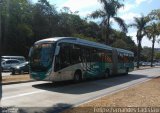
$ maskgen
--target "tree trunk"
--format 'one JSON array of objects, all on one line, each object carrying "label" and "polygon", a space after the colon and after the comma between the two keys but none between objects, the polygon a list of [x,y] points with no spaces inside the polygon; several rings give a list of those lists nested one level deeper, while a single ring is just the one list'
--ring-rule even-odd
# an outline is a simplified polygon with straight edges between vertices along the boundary
[{"label": "tree trunk", "polygon": [[[138,40],[138,44],[137,57],[137,68],[139,68],[140,64],[140,60],[141,48],[141,40]],[[139,37],[139,39],[140,39],[140,38]]]},{"label": "tree trunk", "polygon": [[154,55],[154,47],[155,41],[155,37],[153,37],[152,44],[152,48],[151,61],[151,67],[153,67],[153,63]]},{"label": "tree trunk", "polygon": [[106,38],[106,44],[109,45],[109,41],[110,29],[110,23],[109,23],[110,21],[110,17],[108,17],[107,20],[107,25]]},{"label": "tree trunk", "polygon": [[102,40],[104,40],[106,44],[106,28],[105,26],[104,26],[102,26]]}]

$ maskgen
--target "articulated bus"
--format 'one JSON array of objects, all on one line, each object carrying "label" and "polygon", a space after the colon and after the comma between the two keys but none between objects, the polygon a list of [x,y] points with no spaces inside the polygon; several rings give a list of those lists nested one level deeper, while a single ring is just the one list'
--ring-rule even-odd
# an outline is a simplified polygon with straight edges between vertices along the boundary
[{"label": "articulated bus", "polygon": [[73,80],[77,82],[85,79],[92,78],[97,78],[102,77],[107,78],[108,76],[112,76],[116,74],[127,74],[134,69],[134,64],[133,62],[134,56],[133,52],[127,50],[116,48],[111,47],[106,45],[77,38],[67,37],[54,37],[56,38],[51,38],[45,39],[35,42],[35,44],[31,47],[29,55],[30,59],[30,75],[32,79],[39,80],[52,81],[52,82],[68,80]]}]

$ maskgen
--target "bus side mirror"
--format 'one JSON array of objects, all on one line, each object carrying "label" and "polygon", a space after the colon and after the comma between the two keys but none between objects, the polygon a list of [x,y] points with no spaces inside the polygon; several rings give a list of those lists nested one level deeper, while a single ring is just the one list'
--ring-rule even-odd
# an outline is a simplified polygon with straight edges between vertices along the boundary
[{"label": "bus side mirror", "polygon": [[58,55],[60,50],[60,46],[56,46],[55,55]]}]

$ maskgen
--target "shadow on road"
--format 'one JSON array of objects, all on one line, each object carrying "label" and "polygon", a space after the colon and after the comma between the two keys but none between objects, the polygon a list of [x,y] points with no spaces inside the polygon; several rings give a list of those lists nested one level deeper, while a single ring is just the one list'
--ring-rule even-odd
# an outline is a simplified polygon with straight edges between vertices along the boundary
[{"label": "shadow on road", "polygon": [[87,80],[80,83],[74,84],[73,82],[69,81],[53,83],[46,83],[33,85],[33,87],[40,89],[46,90],[54,92],[57,92],[71,94],[83,94],[93,92],[100,90],[101,90],[115,86],[119,85],[136,80],[143,78],[151,78],[145,75],[130,74],[126,76],[122,75],[118,76],[115,76],[107,79],[91,80]]}]

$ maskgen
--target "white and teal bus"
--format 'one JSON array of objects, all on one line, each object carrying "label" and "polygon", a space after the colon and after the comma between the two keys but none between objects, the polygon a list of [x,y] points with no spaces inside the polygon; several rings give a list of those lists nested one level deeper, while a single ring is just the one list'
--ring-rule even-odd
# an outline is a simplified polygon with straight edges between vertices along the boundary
[{"label": "white and teal bus", "polygon": [[127,50],[115,48],[102,44],[85,40],[77,38],[65,37],[54,37],[56,38],[51,38],[45,39],[35,42],[35,43],[31,49],[29,54],[30,60],[30,77],[36,80],[57,81],[72,80],[76,81],[80,81],[89,78],[94,78],[105,77],[103,78],[117,74],[128,74],[128,72],[133,70],[134,66],[133,62],[134,56],[133,52]]}]

